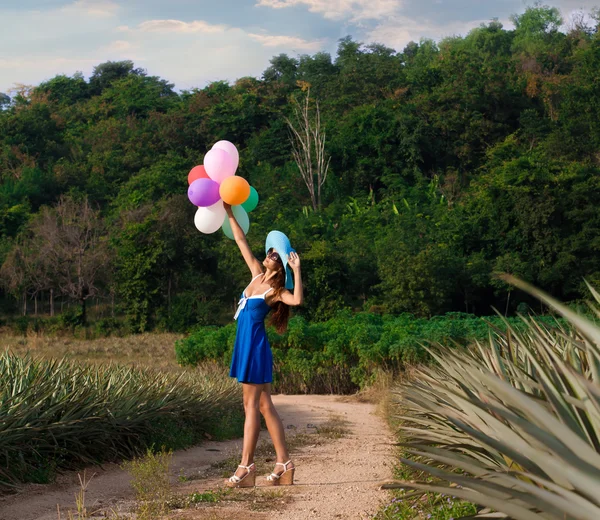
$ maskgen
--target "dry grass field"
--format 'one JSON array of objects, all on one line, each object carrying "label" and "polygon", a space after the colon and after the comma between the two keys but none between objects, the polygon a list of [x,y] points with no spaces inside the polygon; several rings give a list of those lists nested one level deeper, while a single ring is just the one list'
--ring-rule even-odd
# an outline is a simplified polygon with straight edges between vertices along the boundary
[{"label": "dry grass field", "polygon": [[133,366],[150,366],[154,368],[165,370],[182,370],[176,363],[174,348],[175,341],[183,337],[183,334],[165,333],[150,333],[120,337],[109,337],[90,340],[78,339],[71,337],[57,337],[31,333],[26,336],[5,332],[0,332],[0,353],[7,350],[20,355],[28,353],[48,359],[65,357],[72,360],[96,363],[106,363],[111,362]]}]

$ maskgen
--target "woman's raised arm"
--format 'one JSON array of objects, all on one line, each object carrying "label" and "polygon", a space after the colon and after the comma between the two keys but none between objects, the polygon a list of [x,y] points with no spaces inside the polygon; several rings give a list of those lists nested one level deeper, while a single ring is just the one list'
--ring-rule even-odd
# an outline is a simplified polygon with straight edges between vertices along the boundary
[{"label": "woman's raised arm", "polygon": [[227,213],[233,234],[235,240],[251,272],[253,277],[264,272],[263,270],[261,262],[254,256],[250,248],[245,235],[243,231],[237,222],[234,216],[230,204],[223,203]]},{"label": "woman's raised arm", "polygon": [[294,292],[286,290],[281,293],[279,297],[280,301],[290,306],[298,306],[303,304],[304,297],[303,292],[303,286],[300,267],[301,263],[298,254],[295,252],[291,252],[288,257],[288,265],[292,268],[294,275]]}]

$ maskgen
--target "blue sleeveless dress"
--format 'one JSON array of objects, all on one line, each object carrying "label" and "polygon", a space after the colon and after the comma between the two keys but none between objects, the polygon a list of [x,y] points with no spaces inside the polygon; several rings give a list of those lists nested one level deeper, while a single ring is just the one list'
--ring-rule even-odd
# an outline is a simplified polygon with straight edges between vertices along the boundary
[{"label": "blue sleeveless dress", "polygon": [[[233,353],[230,369],[230,377],[236,377],[240,383],[251,383],[258,384],[271,383],[273,379],[273,359],[265,328],[264,320],[271,308],[266,304],[265,297],[272,288],[268,290],[263,294],[249,297],[245,295],[246,288],[242,293],[234,319],[237,319],[237,327]],[[251,283],[257,278],[263,274],[253,277]]]}]

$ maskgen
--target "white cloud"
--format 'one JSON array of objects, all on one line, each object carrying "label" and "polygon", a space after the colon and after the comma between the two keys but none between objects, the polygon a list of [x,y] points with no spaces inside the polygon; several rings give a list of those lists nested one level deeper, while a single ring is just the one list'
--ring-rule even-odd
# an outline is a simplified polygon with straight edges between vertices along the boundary
[{"label": "white cloud", "polygon": [[115,16],[119,9],[119,5],[111,0],[78,0],[62,8],[63,11],[69,13],[79,13],[94,17],[106,18]]},{"label": "white cloud", "polygon": [[130,42],[123,40],[117,40],[108,46],[108,50],[119,51],[125,51],[129,50],[133,48],[133,46]]},{"label": "white cloud", "polygon": [[227,30],[227,26],[223,25],[213,25],[201,20],[188,22],[172,19],[167,19],[163,20],[148,20],[138,25],[137,30],[143,32],[187,33],[221,33]]},{"label": "white cloud", "polygon": [[288,36],[260,34],[249,33],[248,36],[261,44],[265,47],[283,47],[300,50],[316,51],[322,48],[324,43],[322,40],[316,41],[308,41],[300,38]]},{"label": "white cloud", "polygon": [[266,7],[275,9],[279,9],[297,6],[307,6],[309,11],[321,14],[328,19],[337,20],[348,19],[353,22],[372,19],[383,19],[397,12],[404,2],[401,0],[258,0],[256,7]]}]

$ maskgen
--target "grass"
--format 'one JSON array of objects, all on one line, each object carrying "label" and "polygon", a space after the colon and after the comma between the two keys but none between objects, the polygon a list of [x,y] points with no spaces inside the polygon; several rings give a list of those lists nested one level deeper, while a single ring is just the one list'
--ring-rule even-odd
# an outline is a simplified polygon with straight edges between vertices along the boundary
[{"label": "grass", "polygon": [[176,363],[174,351],[175,340],[181,339],[184,335],[169,333],[159,333],[132,335],[124,337],[109,337],[90,340],[77,339],[71,336],[60,337],[34,333],[29,333],[25,336],[3,331],[0,335],[0,343],[5,351],[9,351],[22,356],[28,352],[44,359],[53,359],[65,357],[71,360],[97,364],[111,362],[132,366],[150,366],[156,369],[180,372],[185,371]]},{"label": "grass", "polygon": [[267,489],[257,487],[244,489],[242,493],[237,490],[224,488],[213,491],[207,491],[200,493],[194,493],[179,497],[179,502],[171,503],[178,506],[177,509],[192,508],[196,509],[210,507],[220,504],[225,505],[238,502],[245,504],[245,508],[251,511],[262,512],[271,511],[279,507],[283,504],[289,503],[293,498],[283,490],[279,489]]},{"label": "grass", "polygon": [[78,474],[80,485],[79,491],[75,496],[75,511],[67,510],[64,517],[59,505],[57,503],[57,520],[85,520],[89,520],[101,517],[110,520],[130,520],[132,517],[128,514],[124,516],[113,509],[105,510],[101,508],[94,510],[89,510],[86,504],[86,497],[87,489],[95,474],[87,479],[85,469],[83,474]]},{"label": "grass", "polygon": [[[470,514],[476,514],[477,510],[475,505],[458,499],[452,496],[446,496],[435,493],[415,493],[403,490],[394,490],[389,504],[381,508],[373,520],[411,520],[415,519],[434,520],[452,520]],[[413,480],[433,482],[432,478],[407,466],[399,464],[394,467],[394,478],[403,481],[409,481]],[[399,456],[403,455],[399,449]]]},{"label": "grass", "polygon": [[[76,510],[76,518],[82,520],[90,518],[95,512],[89,512],[86,505],[86,495],[87,489],[93,477],[87,478],[84,470],[83,476],[78,474],[80,484],[80,488],[78,492],[75,496]],[[73,512],[67,510],[66,517],[69,520],[74,520]],[[58,520],[62,520],[62,516],[59,505],[57,503],[57,510]]]},{"label": "grass", "polygon": [[374,520],[405,520],[414,519],[437,520],[452,520],[470,514],[478,513],[474,505],[448,497],[443,497],[439,495],[428,494],[411,499],[398,494],[391,503],[380,510],[374,518]]},{"label": "grass", "polygon": [[156,453],[149,448],[144,456],[123,463],[122,467],[130,473],[132,477],[131,484],[135,491],[137,504],[136,515],[137,520],[156,520],[167,514],[170,508],[169,500],[172,494],[169,477],[169,472],[172,455],[172,451],[163,449]]}]

